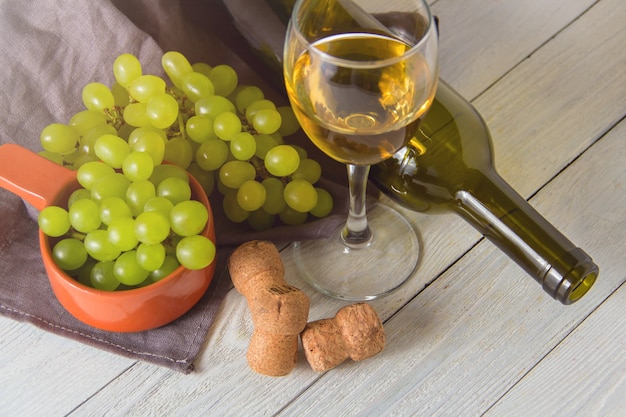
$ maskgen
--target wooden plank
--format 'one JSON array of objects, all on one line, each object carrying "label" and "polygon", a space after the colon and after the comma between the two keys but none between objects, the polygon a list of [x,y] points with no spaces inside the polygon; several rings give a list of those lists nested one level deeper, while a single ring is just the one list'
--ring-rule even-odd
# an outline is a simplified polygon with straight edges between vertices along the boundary
[{"label": "wooden plank", "polygon": [[443,78],[460,91],[465,97],[474,98],[529,55],[573,21],[588,8],[594,4],[597,0],[555,0],[551,1],[535,0],[513,1],[475,0],[440,0],[432,5],[432,12],[440,17],[441,63],[441,71]]},{"label": "wooden plank", "polygon": [[2,357],[0,364],[0,415],[7,416],[49,417],[65,415],[131,366],[134,361],[87,346],[51,333],[44,332],[32,326],[3,318],[0,322],[0,350]]},{"label": "wooden plank", "polygon": [[[385,325],[389,343],[384,353],[361,363],[346,363],[325,375],[284,410],[284,415],[306,415],[312,413],[320,415],[479,415],[499,399],[573,330],[625,280],[626,259],[623,255],[623,238],[626,233],[626,195],[624,191],[626,154],[623,145],[626,121],[618,126],[534,197],[532,202],[556,221],[555,225],[594,255],[602,270],[599,282],[584,299],[571,306],[559,305],[539,290],[533,281],[486,241],[482,242],[388,321]],[[614,377],[602,380],[602,389],[611,392],[623,386],[623,378]],[[615,345],[600,344],[586,347],[595,350],[594,355],[605,357],[616,351]],[[566,396],[570,388],[555,385],[542,393],[544,397]]]},{"label": "wooden plank", "polygon": [[524,415],[559,416],[563,415],[598,416],[626,416],[626,336],[626,315],[623,310],[626,303],[626,285],[622,284],[620,288],[610,297],[568,337],[551,352],[500,400],[485,415],[490,417],[501,416]]},{"label": "wooden plank", "polygon": [[626,114],[626,55],[623,46],[626,42],[626,28],[621,17],[626,16],[626,5],[623,1],[600,1],[571,26],[567,28],[475,101],[474,104],[485,118],[493,136],[496,166],[501,175],[523,196],[530,196],[544,180],[555,175]]}]

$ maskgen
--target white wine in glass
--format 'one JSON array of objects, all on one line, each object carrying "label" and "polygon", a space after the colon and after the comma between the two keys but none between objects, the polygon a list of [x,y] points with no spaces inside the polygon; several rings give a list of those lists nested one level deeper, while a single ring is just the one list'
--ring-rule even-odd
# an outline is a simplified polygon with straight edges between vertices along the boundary
[{"label": "white wine in glass", "polygon": [[[305,132],[314,144],[335,160],[347,164],[350,196],[350,207],[345,224],[328,239],[294,243],[294,254],[299,271],[315,288],[329,295],[348,300],[370,300],[387,294],[397,288],[411,276],[419,261],[419,241],[412,225],[395,209],[378,203],[369,206],[370,212],[366,213],[366,188],[370,165],[386,160],[409,141],[419,127],[419,122],[433,101],[438,79],[438,45],[435,23],[426,2],[415,0],[298,0],[295,5],[286,36],[283,62],[286,88],[294,111]],[[387,259],[388,270],[380,270],[380,257]]]}]

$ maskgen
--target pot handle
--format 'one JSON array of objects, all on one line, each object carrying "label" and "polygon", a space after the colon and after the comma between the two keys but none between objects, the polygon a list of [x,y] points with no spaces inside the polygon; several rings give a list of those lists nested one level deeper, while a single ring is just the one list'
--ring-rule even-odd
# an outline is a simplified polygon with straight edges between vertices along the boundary
[{"label": "pot handle", "polygon": [[41,210],[52,203],[61,191],[65,189],[67,185],[75,180],[76,172],[55,163],[19,145],[9,143],[0,146],[0,187],[5,189],[21,197],[38,210]]}]

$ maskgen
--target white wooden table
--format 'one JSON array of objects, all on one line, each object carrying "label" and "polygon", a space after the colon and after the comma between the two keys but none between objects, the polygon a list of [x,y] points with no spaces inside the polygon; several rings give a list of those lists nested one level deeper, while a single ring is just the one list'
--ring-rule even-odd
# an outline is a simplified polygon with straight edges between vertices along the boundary
[{"label": "white wooden table", "polygon": [[[598,282],[580,302],[566,307],[548,297],[531,278],[462,220],[452,215],[428,216],[406,212],[423,237],[423,264],[405,286],[386,298],[371,302],[384,320],[388,344],[380,355],[360,363],[348,362],[322,375],[311,371],[302,354],[294,372],[280,379],[257,375],[248,368],[245,353],[253,327],[244,298],[233,290],[227,295],[193,373],[188,375],[107,353],[43,331],[30,325],[0,317],[0,416],[164,415],[199,416],[315,415],[522,416],[625,416],[626,412],[626,126],[626,3],[622,0],[434,0],[432,9],[441,19],[441,75],[474,104],[484,116],[493,134],[497,167],[502,176],[563,233],[593,256],[601,271]],[[289,281],[311,296],[310,320],[331,316],[345,303],[317,294],[297,277],[289,251],[282,252]]]}]

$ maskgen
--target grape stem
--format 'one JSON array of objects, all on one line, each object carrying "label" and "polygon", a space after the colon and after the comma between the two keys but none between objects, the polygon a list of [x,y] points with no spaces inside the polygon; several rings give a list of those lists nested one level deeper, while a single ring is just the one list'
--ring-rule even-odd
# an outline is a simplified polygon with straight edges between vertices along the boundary
[{"label": "grape stem", "polygon": [[356,249],[368,246],[371,243],[373,236],[368,224],[366,210],[366,193],[368,177],[370,169],[370,165],[358,165],[348,164],[347,167],[349,187],[349,211],[347,220],[341,234],[341,238],[346,246],[350,248]]},{"label": "grape stem", "polygon": [[123,113],[123,108],[119,106],[113,106],[112,108],[108,108],[104,109],[104,113],[107,118],[109,123],[118,131],[124,124]]},{"label": "grape stem", "polygon": [[86,234],[84,233],[79,232],[73,229],[72,228],[69,234],[69,237],[72,238],[82,241],[84,241]]}]

